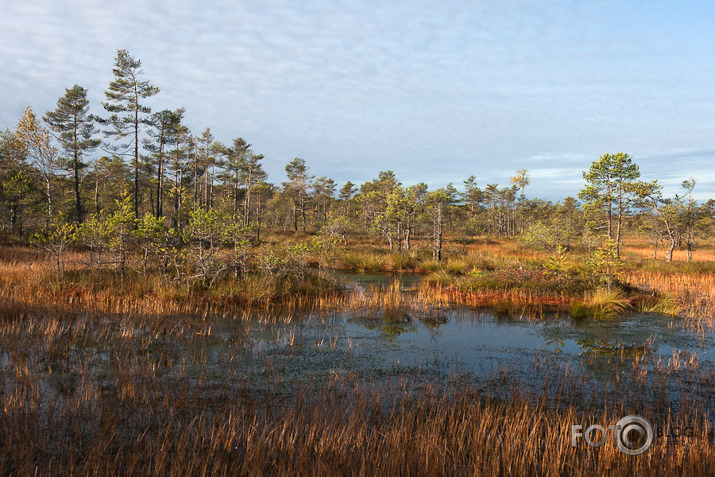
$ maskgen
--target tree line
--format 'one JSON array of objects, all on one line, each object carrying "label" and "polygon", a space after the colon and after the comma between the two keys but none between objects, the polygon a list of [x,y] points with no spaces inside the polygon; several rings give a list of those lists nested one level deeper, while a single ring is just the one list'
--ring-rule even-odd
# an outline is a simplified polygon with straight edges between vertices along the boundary
[{"label": "tree line", "polygon": [[[85,245],[93,243],[92,226],[105,241],[133,237],[133,247],[144,248],[145,255],[163,239],[164,246],[196,243],[197,223],[211,219],[235,238],[221,243],[234,243],[238,260],[247,241],[260,243],[265,230],[317,234],[347,245],[349,238],[365,234],[382,239],[390,251],[411,251],[417,241],[428,245],[434,259],[441,260],[445,233],[466,239],[474,235],[517,236],[532,246],[550,248],[581,246],[589,248],[608,247],[620,258],[623,233],[628,228],[650,238],[656,257],[660,249],[671,262],[675,248],[684,247],[690,260],[696,242],[712,231],[715,201],[697,203],[692,197],[695,179],[683,181],[681,194],[665,198],[658,180],[642,181],[637,165],[627,153],[605,154],[583,173],[586,184],[576,198],[568,197],[557,203],[525,196],[531,180],[527,170],[518,170],[507,185],[488,184],[480,188],[474,175],[465,179],[459,190],[452,184],[431,191],[426,183],[404,186],[392,171],[381,171],[377,177],[358,186],[348,180],[341,188],[332,178],[312,176],[306,160],[296,157],[285,166],[287,180],[279,184],[271,183],[262,165],[264,158],[241,136],[225,144],[216,139],[209,128],[196,135],[185,125],[183,108],[153,112],[144,102],[161,91],[142,76],[141,61],[132,57],[126,50],[118,50],[102,114],[91,114],[86,89],[78,85],[67,88],[54,109],[39,117],[27,106],[15,127],[0,133],[0,219],[5,240],[25,240],[39,232],[46,242],[67,227],[82,231]],[[151,233],[165,236],[150,240]],[[135,239],[147,233],[144,242]]]}]

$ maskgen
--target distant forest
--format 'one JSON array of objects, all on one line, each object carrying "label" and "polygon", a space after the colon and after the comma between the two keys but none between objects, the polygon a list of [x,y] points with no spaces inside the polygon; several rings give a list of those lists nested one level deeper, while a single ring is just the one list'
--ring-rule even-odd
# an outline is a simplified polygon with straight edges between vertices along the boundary
[{"label": "distant forest", "polygon": [[666,261],[671,259],[675,248],[687,249],[689,260],[696,245],[712,234],[715,200],[698,203],[691,196],[697,182],[693,179],[683,180],[681,194],[665,198],[657,181],[642,179],[637,165],[627,153],[603,154],[583,174],[586,184],[576,197],[568,197],[558,203],[526,197],[530,178],[527,170],[516,171],[507,186],[492,184],[479,185],[475,176],[468,176],[458,188],[451,184],[431,191],[425,182],[404,187],[392,171],[380,171],[375,179],[358,185],[348,181],[340,188],[331,177],[314,177],[305,159],[297,157],[285,165],[287,182],[272,184],[262,166],[264,156],[254,151],[246,138],[237,137],[229,144],[219,143],[208,128],[196,135],[184,125],[184,109],[153,111],[145,103],[146,98],[159,94],[159,89],[142,77],[141,62],[124,50],[117,51],[113,81],[108,85],[100,112],[90,108],[86,89],[74,84],[57,100],[57,108],[40,116],[27,106],[16,125],[0,133],[0,218],[4,243],[73,240],[88,243],[103,229],[107,240],[118,233],[117,224],[128,224],[136,243],[147,243],[161,235],[163,241],[180,243],[187,226],[196,232],[198,224],[219,223],[224,234],[228,229],[253,243],[260,243],[266,232],[296,232],[320,236],[346,244],[353,237],[374,237],[394,251],[409,251],[417,242],[429,245],[434,258],[441,259],[443,236],[458,240],[478,235],[519,237],[524,243],[540,248],[579,247],[590,249],[603,246],[606,241],[617,256],[626,231],[650,241],[656,254],[662,249]]}]

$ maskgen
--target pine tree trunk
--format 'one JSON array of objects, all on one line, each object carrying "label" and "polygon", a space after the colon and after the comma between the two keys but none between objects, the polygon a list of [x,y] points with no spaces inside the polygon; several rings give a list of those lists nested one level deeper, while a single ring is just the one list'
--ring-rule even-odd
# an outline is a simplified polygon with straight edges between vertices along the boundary
[{"label": "pine tree trunk", "polygon": [[405,249],[410,252],[411,246],[411,222],[408,218],[408,222],[405,234]]},{"label": "pine tree trunk", "polygon": [[135,135],[134,146],[134,209],[135,217],[139,218],[139,145],[139,115],[138,94],[135,94],[135,108],[134,131]]},{"label": "pine tree trunk", "polygon": [[99,178],[98,175],[95,179],[95,186],[94,199],[95,211],[98,215],[99,213],[98,196],[99,182]]},{"label": "pine tree trunk", "polygon": [[163,151],[164,147],[163,142],[163,133],[160,139],[159,158],[158,157],[157,186],[156,211],[156,218],[163,216],[163,185],[164,169],[163,171],[164,164]]},{"label": "pine tree trunk", "polygon": [[668,263],[672,263],[673,259],[673,255],[676,244],[675,239],[671,236],[668,252],[667,261]]},{"label": "pine tree trunk", "polygon": [[75,117],[75,121],[73,125],[74,142],[73,161],[75,204],[76,208],[77,220],[80,225],[83,221],[83,213],[81,201],[79,183],[80,185],[79,176],[79,152],[77,149],[77,123]]},{"label": "pine tree trunk", "polygon": [[617,225],[616,240],[616,256],[619,260],[620,258],[621,229],[623,210],[623,189],[622,178],[619,182],[619,188],[618,211]]}]

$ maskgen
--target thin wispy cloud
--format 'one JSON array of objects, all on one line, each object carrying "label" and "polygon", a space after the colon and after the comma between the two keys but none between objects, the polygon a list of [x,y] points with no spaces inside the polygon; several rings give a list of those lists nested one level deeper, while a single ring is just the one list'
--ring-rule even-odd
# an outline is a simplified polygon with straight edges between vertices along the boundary
[{"label": "thin wispy cloud", "polygon": [[[63,2],[9,2],[0,21],[0,62],[5,69],[0,81],[0,120],[3,127],[13,127],[22,107],[30,103],[38,113],[50,110],[65,88],[77,83],[89,89],[94,112],[99,113],[117,49],[124,48],[143,62],[146,77],[163,90],[150,103],[156,109],[186,107],[188,124],[197,134],[208,126],[224,143],[243,135],[265,158],[272,181],[281,182],[284,164],[297,155],[305,158],[316,175],[329,175],[340,181],[369,179],[383,169],[394,169],[405,183],[426,180],[434,185],[460,181],[474,173],[482,184],[508,181],[508,171],[527,167],[535,178],[529,192],[556,198],[577,193],[580,171],[605,152],[629,151],[650,175],[675,182],[678,172],[670,164],[680,151],[699,151],[698,158],[686,163],[698,168],[684,175],[712,176],[715,91],[710,85],[715,72],[711,60],[713,34],[707,21],[714,8],[706,3],[575,1],[394,2],[220,2],[144,2],[132,0],[116,4],[86,0]],[[702,180],[697,188],[713,193],[711,181]]]}]

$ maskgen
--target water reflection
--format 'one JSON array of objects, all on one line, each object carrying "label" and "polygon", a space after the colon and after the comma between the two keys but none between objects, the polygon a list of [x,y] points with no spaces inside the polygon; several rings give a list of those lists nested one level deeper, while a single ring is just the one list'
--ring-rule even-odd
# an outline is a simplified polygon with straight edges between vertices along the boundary
[{"label": "water reflection", "polygon": [[674,326],[671,319],[659,315],[637,314],[605,321],[578,322],[567,318],[553,318],[541,321],[498,317],[482,311],[466,310],[441,310],[421,316],[387,317],[383,314],[363,315],[344,312],[295,320],[289,324],[252,325],[249,335],[255,344],[253,354],[246,359],[244,371],[270,357],[291,380],[316,379],[337,373],[356,373],[366,377],[387,376],[408,372],[429,373],[431,377],[446,379],[456,371],[479,379],[507,369],[511,377],[526,383],[538,379],[534,372],[536,363],[549,363],[577,368],[593,380],[606,383],[621,379],[623,371],[646,360],[650,363],[667,362],[677,356],[690,361],[697,356],[698,366],[712,366],[715,359],[712,333],[700,336]]}]

